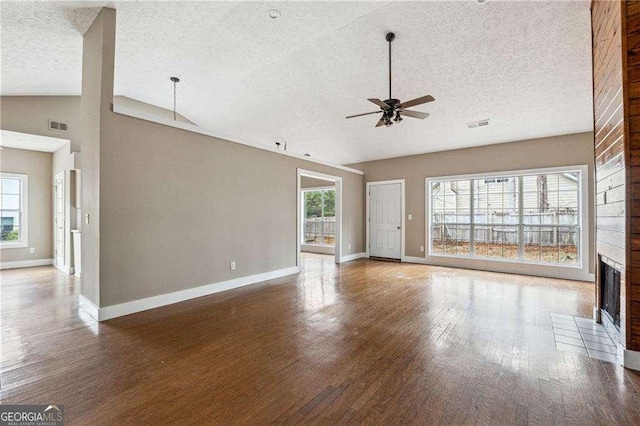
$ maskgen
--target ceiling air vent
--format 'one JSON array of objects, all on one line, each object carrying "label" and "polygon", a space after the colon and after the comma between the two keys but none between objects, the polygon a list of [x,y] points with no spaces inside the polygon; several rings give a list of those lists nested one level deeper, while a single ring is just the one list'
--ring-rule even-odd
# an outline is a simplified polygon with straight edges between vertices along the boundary
[{"label": "ceiling air vent", "polygon": [[482,120],[474,122],[467,123],[467,127],[471,129],[471,128],[475,128],[479,127],[488,126],[489,124],[489,119],[484,119],[486,120]]},{"label": "ceiling air vent", "polygon": [[49,129],[57,131],[66,132],[68,131],[68,124],[52,120],[49,120]]}]

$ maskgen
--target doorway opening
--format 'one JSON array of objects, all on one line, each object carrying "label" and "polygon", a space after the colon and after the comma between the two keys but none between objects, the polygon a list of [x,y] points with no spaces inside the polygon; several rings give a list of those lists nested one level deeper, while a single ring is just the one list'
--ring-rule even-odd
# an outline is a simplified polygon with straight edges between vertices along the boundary
[{"label": "doorway opening", "polygon": [[297,264],[300,268],[300,252],[330,255],[334,255],[336,264],[341,262],[341,232],[342,204],[341,200],[342,188],[342,178],[308,170],[298,169],[297,178],[297,197],[298,201],[297,218]]},{"label": "doorway opening", "polygon": [[335,186],[332,181],[330,185],[326,185],[327,181],[317,180],[324,184],[319,187],[313,186],[313,181],[309,178],[303,175],[302,182],[303,214],[301,251],[306,252],[322,254],[335,254]]},{"label": "doorway opening", "polygon": [[55,266],[63,270],[65,266],[65,224],[66,220],[65,207],[65,174],[64,171],[55,175],[54,180],[54,256]]}]

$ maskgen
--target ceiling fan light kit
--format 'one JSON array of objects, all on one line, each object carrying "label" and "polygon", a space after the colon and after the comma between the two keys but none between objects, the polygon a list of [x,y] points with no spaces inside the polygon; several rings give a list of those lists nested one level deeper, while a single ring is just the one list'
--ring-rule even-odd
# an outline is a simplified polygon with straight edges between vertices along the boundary
[{"label": "ceiling fan light kit", "polygon": [[398,99],[392,98],[392,67],[391,44],[395,38],[395,34],[391,32],[386,34],[385,38],[389,46],[389,98],[383,101],[376,98],[370,98],[369,101],[377,105],[381,111],[377,111],[347,116],[348,119],[362,116],[383,113],[375,127],[379,127],[383,126],[390,127],[394,122],[398,123],[402,121],[404,116],[420,119],[426,119],[430,114],[417,111],[408,110],[406,108],[434,101],[435,99],[430,95],[423,96],[406,102],[402,102]]}]

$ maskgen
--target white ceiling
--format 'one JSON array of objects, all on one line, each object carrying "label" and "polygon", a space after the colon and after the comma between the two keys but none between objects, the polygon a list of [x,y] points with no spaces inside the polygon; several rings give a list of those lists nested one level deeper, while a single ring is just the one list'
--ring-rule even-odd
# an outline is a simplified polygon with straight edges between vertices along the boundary
[{"label": "white ceiling", "polygon": [[4,130],[0,130],[0,147],[14,148],[28,150],[47,152],[55,152],[67,143],[69,142],[69,140],[23,133]]},{"label": "white ceiling", "polygon": [[[166,108],[172,108],[172,75],[179,76],[178,111],[199,126],[241,139],[270,145],[287,139],[290,150],[340,164],[592,130],[590,27],[589,1],[493,1],[483,4],[470,0],[455,2],[262,2],[240,3],[216,2],[130,2],[2,3],[2,94],[80,94],[82,35],[98,11],[88,7],[108,4],[118,8],[115,93]],[[394,30],[394,97],[405,100],[431,93],[437,101],[413,109],[431,113],[424,121],[409,118],[389,128],[374,128],[377,115],[347,120],[346,115],[377,110],[366,98],[387,98],[387,46],[383,35]],[[491,123],[488,127],[468,129],[465,123],[488,118]],[[282,16],[275,20],[268,18],[267,10],[278,9]]]}]

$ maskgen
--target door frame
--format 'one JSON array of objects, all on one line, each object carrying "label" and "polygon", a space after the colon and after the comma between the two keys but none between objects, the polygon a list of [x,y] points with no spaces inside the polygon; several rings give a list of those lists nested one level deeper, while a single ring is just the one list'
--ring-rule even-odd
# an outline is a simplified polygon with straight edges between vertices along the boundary
[{"label": "door frame", "polygon": [[[54,218],[53,240],[54,244],[54,265],[63,271],[68,273],[66,266],[67,259],[66,254],[66,221],[67,217],[66,198],[66,176],[64,171],[54,174],[53,190],[54,206],[53,208]],[[58,264],[57,241],[57,224],[59,219],[61,219],[63,228],[62,237],[62,253],[60,257],[62,257],[62,264]],[[58,218],[57,205],[57,183],[59,179],[62,183],[62,218]]]},{"label": "door frame", "polygon": [[322,179],[335,182],[335,201],[336,219],[335,248],[334,253],[335,263],[342,263],[342,221],[343,217],[342,212],[342,177],[322,173],[299,168],[297,170],[297,188],[296,197],[297,201],[296,240],[296,265],[299,269],[301,265],[300,255],[301,251],[302,227],[303,201],[301,183],[301,177],[304,176]]},{"label": "door frame", "polygon": [[370,257],[370,192],[371,186],[393,184],[401,184],[401,226],[402,230],[401,235],[401,247],[400,260],[403,261],[405,257],[405,240],[406,224],[405,201],[405,179],[397,179],[393,180],[377,181],[367,182],[366,186],[366,258]]}]

